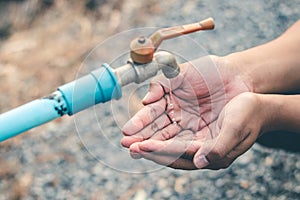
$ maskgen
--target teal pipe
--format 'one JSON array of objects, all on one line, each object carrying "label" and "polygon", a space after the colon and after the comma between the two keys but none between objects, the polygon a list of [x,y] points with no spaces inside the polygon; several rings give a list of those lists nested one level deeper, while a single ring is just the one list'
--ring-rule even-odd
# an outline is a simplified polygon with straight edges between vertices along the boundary
[{"label": "teal pipe", "polygon": [[68,114],[72,115],[96,104],[106,102],[112,99],[118,99],[122,96],[121,92],[121,88],[115,75],[111,67],[107,64],[102,64],[101,67],[93,71],[89,74],[81,78],[69,83],[59,87],[58,89],[62,94],[66,102],[68,110]]},{"label": "teal pipe", "polygon": [[122,96],[120,84],[118,82],[115,74],[108,64],[102,64],[101,67],[82,77],[76,80],[59,87],[57,91],[47,97],[35,100],[0,115],[0,141],[6,140],[30,129],[43,124],[67,114],[72,115],[96,104],[103,103],[112,99],[118,99]]},{"label": "teal pipe", "polygon": [[[42,99],[38,99],[21,106],[5,113],[0,115],[0,141],[3,141],[7,139],[15,136],[32,128],[40,125],[55,119],[59,117],[63,114],[65,108],[61,107],[60,103],[55,100],[51,98],[44,98]],[[61,109],[62,114],[57,110]]]}]

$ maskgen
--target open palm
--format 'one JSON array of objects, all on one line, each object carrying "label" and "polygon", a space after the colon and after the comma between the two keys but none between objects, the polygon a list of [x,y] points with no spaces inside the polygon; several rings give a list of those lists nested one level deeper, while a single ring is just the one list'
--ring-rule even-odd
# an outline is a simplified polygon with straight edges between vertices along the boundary
[{"label": "open palm", "polygon": [[[143,157],[154,161],[158,163],[170,166],[176,164],[180,161],[190,160],[194,153],[199,147],[198,143],[194,143],[190,141],[203,141],[210,137],[214,137],[210,128],[227,102],[235,96],[243,92],[252,91],[245,79],[239,75],[238,69],[229,61],[221,57],[213,56],[208,56],[181,65],[181,71],[179,75],[172,79],[167,79],[161,76],[151,82],[148,93],[143,100],[144,107],[137,113],[132,118],[123,128],[124,137],[121,142],[123,146],[130,148],[132,157],[137,158]],[[167,144],[174,142],[180,143],[177,152],[170,151]],[[147,143],[152,143],[149,150]],[[181,141],[176,139],[181,137]],[[189,145],[189,150],[186,149]]]}]

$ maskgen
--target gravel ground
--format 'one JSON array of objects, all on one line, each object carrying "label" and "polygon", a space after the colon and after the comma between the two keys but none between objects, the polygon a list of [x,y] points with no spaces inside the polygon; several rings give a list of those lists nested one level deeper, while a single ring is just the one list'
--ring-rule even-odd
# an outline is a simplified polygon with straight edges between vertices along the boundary
[{"label": "gravel ground", "polygon": [[[83,112],[72,118],[64,118],[38,128],[24,135],[21,140],[3,144],[0,149],[0,199],[131,199],[135,200],[154,199],[300,199],[300,155],[276,149],[269,149],[256,144],[245,154],[236,160],[228,169],[215,171],[204,170],[192,171],[173,170],[156,165],[148,161],[138,161],[130,159],[126,151],[120,147],[119,141],[121,137],[120,126],[125,120],[120,113],[127,112],[126,95],[123,100],[101,105]],[[246,1],[233,0],[229,1],[206,0],[188,1],[154,1],[156,9],[162,11],[144,21],[143,27],[168,26],[192,22],[212,16],[216,23],[216,29],[211,32],[195,33],[189,37],[201,45],[202,53],[206,50],[209,54],[225,55],[231,52],[242,50],[268,41],[277,37],[300,17],[300,0],[279,1],[281,0],[264,1],[260,0]],[[123,24],[134,17],[134,13],[130,13],[130,9],[136,2],[124,1],[123,8],[130,18],[124,18]],[[195,55],[195,49],[191,48],[185,55]]]}]

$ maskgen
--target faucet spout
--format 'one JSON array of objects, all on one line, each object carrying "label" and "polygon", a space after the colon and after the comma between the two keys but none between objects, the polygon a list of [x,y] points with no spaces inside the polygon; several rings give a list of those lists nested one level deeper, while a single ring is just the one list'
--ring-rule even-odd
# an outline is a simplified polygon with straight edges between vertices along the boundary
[{"label": "faucet spout", "polygon": [[160,52],[155,53],[154,58],[155,56],[155,61],[160,65],[160,69],[161,69],[166,78],[170,79],[176,77],[180,72],[180,68],[178,64],[174,55],[168,52],[164,51],[160,51]]},{"label": "faucet spout", "polygon": [[140,64],[133,62],[130,59],[127,64],[120,67],[114,70],[114,74],[115,73],[119,83],[122,87],[128,84],[133,82],[137,83],[141,83],[148,79],[153,77],[157,74],[159,70],[162,70],[163,74],[168,78],[172,78],[176,77],[179,73],[180,72],[180,68],[178,64],[174,55],[168,52],[164,51],[159,51],[154,54],[154,59],[149,63],[144,64]]}]

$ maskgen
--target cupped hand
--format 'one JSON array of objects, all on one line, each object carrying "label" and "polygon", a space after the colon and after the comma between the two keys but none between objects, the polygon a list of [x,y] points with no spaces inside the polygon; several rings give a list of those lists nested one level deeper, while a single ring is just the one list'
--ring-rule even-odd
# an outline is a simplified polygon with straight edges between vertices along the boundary
[{"label": "cupped hand", "polygon": [[184,130],[172,138],[165,140],[150,139],[132,144],[130,147],[133,155],[137,155],[146,159],[151,160],[159,164],[168,166],[173,168],[186,169],[197,169],[201,168],[212,169],[217,169],[226,168],[238,157],[248,150],[255,142],[259,135],[263,133],[268,125],[270,120],[270,116],[266,110],[266,105],[262,103],[258,94],[247,92],[234,97],[224,108],[221,112],[217,120],[210,124],[211,125],[195,133],[189,130]]},{"label": "cupped hand", "polygon": [[[190,163],[188,168],[192,168],[195,166],[190,162],[196,150],[200,148],[199,142],[203,142],[209,138],[215,138],[217,133],[210,130],[215,123],[220,112],[227,102],[235,96],[243,92],[251,91],[251,86],[248,80],[240,74],[235,64],[224,58],[213,56],[207,56],[194,61],[181,65],[181,71],[178,76],[170,80],[163,77],[156,78],[150,85],[149,91],[143,100],[144,107],[137,113],[132,118],[123,128],[124,137],[121,142],[123,146],[130,148],[132,157],[137,158],[143,157],[162,164],[176,167],[181,162]],[[173,147],[174,144],[178,145],[176,149],[168,149],[168,147]],[[151,148],[147,145],[152,144]],[[158,157],[155,159],[151,156]]]},{"label": "cupped hand", "polygon": [[226,168],[237,158],[248,150],[262,133],[267,132],[272,116],[269,114],[271,109],[266,105],[265,101],[262,101],[261,94],[246,92],[234,97],[224,108],[221,112],[216,122],[212,127],[211,131],[215,133],[216,137],[209,139],[201,144],[199,149],[195,153],[192,161],[196,168],[202,168],[215,169]]}]

